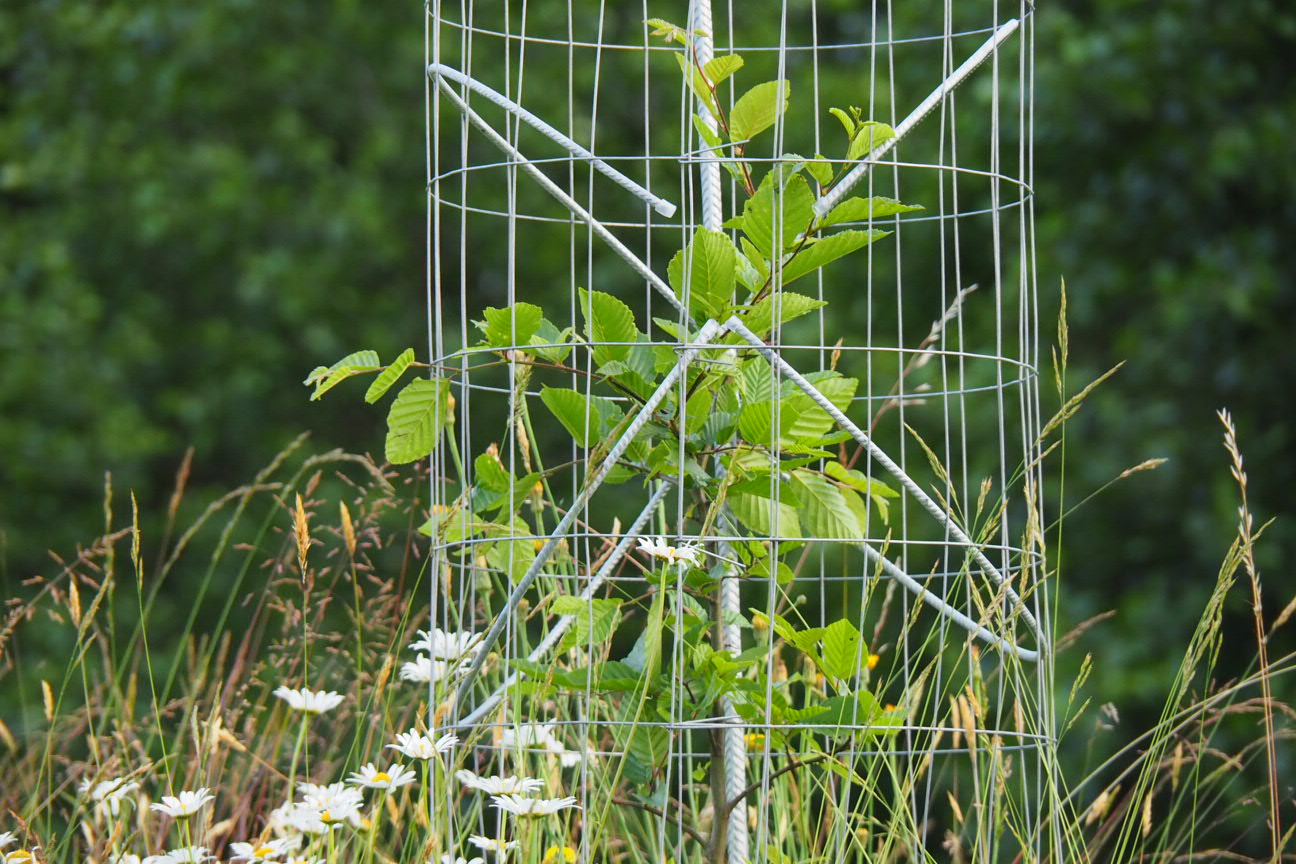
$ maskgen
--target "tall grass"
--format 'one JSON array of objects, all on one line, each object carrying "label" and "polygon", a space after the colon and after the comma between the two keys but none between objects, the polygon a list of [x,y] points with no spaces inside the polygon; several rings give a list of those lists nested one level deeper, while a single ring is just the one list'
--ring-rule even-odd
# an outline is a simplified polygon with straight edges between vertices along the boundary
[{"label": "tall grass", "polygon": [[[704,773],[677,777],[654,800],[631,789],[613,736],[596,731],[578,745],[550,731],[514,726],[512,744],[529,735],[550,750],[491,761],[479,751],[510,745],[503,731],[485,732],[422,761],[390,750],[399,732],[425,732],[435,742],[452,680],[429,689],[408,645],[429,622],[429,573],[423,556],[426,477],[398,475],[348,453],[305,456],[299,440],[249,483],[210,503],[180,531],[189,460],[185,460],[156,541],[144,532],[134,505],[105,484],[103,532],[47,578],[29,580],[10,601],[0,633],[0,718],[0,830],[10,832],[7,863],[136,860],[130,856],[233,857],[238,851],[275,860],[422,862],[458,857],[560,864],[577,855],[596,862],[717,861],[725,818],[749,819],[759,860],[782,864],[828,860],[1101,862],[1290,859],[1280,767],[1296,713],[1273,695],[1296,667],[1296,655],[1267,656],[1267,639],[1294,608],[1269,621],[1259,603],[1261,579],[1252,554],[1266,527],[1253,524],[1237,431],[1223,414],[1229,467],[1238,483],[1239,521],[1155,725],[1120,748],[1097,755],[1115,708],[1095,708],[1085,695],[1104,670],[1101,648],[1085,659],[1078,678],[1036,699],[1035,672],[985,658],[970,642],[948,643],[937,629],[902,665],[882,657],[873,692],[899,692],[903,710],[926,721],[889,739],[832,746],[817,738],[784,753],[762,734],[748,736],[754,767],[747,793],[718,812]],[[284,804],[312,795],[298,783],[333,784],[370,762],[383,771],[394,760],[415,771],[415,781],[392,791],[369,789],[355,814],[306,837]],[[465,767],[485,774],[493,764],[535,777],[548,797],[579,796],[585,809],[537,819],[507,819],[454,775]],[[1240,677],[1218,680],[1226,603],[1245,590],[1256,621],[1251,665]],[[869,614],[878,646],[917,619],[881,579],[864,596],[843,598]],[[813,666],[800,667],[780,636],[757,622],[752,636],[766,647],[773,679],[823,694]],[[1003,511],[984,488],[976,502],[953,502],[979,537],[993,536]],[[341,704],[316,716],[296,711],[274,692],[282,687],[337,691]],[[216,798],[189,818],[175,819],[150,807],[167,794],[209,787]],[[627,600],[625,615],[652,624],[652,591]],[[1088,622],[1057,641],[1059,652],[1085,644]],[[519,845],[504,854],[477,849],[469,837]],[[549,720],[563,708],[550,699],[531,716],[512,720]],[[792,593],[771,601],[792,618],[800,614]],[[1054,711],[1060,740],[1039,740]],[[879,751],[867,759],[849,755],[865,742]],[[1268,848],[1266,857],[1247,858],[1247,849]],[[1097,765],[1086,773],[1077,754]]]}]

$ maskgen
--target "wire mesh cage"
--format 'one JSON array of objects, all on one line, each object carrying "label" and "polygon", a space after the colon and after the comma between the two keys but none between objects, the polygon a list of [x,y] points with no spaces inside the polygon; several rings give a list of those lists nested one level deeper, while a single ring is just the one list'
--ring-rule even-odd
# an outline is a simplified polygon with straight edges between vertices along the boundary
[{"label": "wire mesh cage", "polygon": [[432,722],[463,741],[459,771],[438,779],[441,853],[507,857],[515,842],[529,861],[578,861],[1035,860],[1047,856],[1054,733],[1039,464],[1039,339],[1031,237],[1032,8],[1024,3],[788,3],[461,3],[428,6],[428,321],[433,373],[426,396],[440,404],[433,472]]}]

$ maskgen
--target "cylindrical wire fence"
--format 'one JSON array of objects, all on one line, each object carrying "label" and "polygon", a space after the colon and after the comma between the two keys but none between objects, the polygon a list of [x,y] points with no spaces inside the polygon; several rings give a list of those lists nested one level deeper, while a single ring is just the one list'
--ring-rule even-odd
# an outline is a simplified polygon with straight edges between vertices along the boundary
[{"label": "cylindrical wire fence", "polygon": [[[1040,338],[1032,248],[1032,4],[995,2],[893,3],[445,3],[427,7],[428,319],[433,378],[453,407],[432,467],[432,623],[447,633],[473,633],[474,654],[442,668],[429,693],[430,722],[462,739],[461,774],[435,778],[447,855],[532,855],[545,862],[608,861],[1035,860],[1052,851],[1054,717],[1039,448]],[[489,792],[512,792],[510,777],[534,779],[520,799],[492,803]],[[467,845],[470,834],[506,845],[482,853]]]}]

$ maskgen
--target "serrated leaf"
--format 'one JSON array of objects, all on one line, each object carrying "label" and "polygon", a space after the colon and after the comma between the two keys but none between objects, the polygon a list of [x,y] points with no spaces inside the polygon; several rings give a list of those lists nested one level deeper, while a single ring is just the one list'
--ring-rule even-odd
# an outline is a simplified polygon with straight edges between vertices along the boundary
[{"label": "serrated leaf", "polygon": [[389,411],[385,451],[387,461],[393,464],[403,464],[416,461],[430,455],[437,446],[441,433],[451,421],[449,402],[449,383],[446,378],[432,379],[415,379],[404,387],[393,402]]},{"label": "serrated leaf", "polygon": [[827,161],[823,155],[817,153],[814,160],[807,162],[806,167],[809,172],[821,186],[826,186],[831,183],[835,173],[835,169],[833,164]]},{"label": "serrated leaf", "polygon": [[[738,427],[740,433],[747,442],[765,447],[776,448],[782,442],[792,437],[792,431],[800,420],[802,406],[796,399],[786,399],[776,403],[770,399],[746,404],[739,414]],[[777,406],[778,435],[774,434],[773,425]],[[808,397],[804,401],[809,402]]]},{"label": "serrated leaf", "polygon": [[537,333],[543,320],[543,313],[540,307],[524,302],[519,302],[510,306],[501,308],[489,307],[483,311],[485,322],[475,322],[485,336],[488,345],[493,348],[525,347],[529,345],[532,337]]},{"label": "serrated leaf", "polygon": [[715,98],[697,66],[682,52],[676,52],[674,56],[689,87],[699,102],[714,116],[718,116]]},{"label": "serrated leaf", "polygon": [[890,498],[898,497],[899,493],[884,482],[855,469],[848,468],[836,461],[830,461],[825,466],[825,473],[837,480],[859,491],[869,495]]},{"label": "serrated leaf", "polygon": [[303,383],[307,385],[314,383],[316,387],[309,398],[314,401],[346,379],[356,374],[371,371],[382,364],[376,351],[366,349],[349,354],[329,367],[316,367]]},{"label": "serrated leaf", "polygon": [[540,399],[580,446],[587,447],[597,442],[615,427],[622,415],[620,407],[610,399],[599,397],[587,397],[582,393],[569,388],[555,388],[547,386],[541,388]]},{"label": "serrated leaf", "polygon": [[572,617],[572,625],[564,636],[558,648],[559,654],[574,648],[592,647],[597,649],[609,641],[620,620],[620,601],[613,599],[583,599],[577,596],[561,595],[554,600],[551,608],[554,614]]},{"label": "serrated leaf", "polygon": [[790,82],[769,81],[755,86],[747,91],[738,99],[730,113],[729,123],[731,141],[737,142],[752,138],[756,135],[774,125],[779,114],[786,112],[790,90]]},{"label": "serrated leaf", "polygon": [[364,396],[365,402],[371,404],[379,399],[391,388],[414,361],[415,357],[414,349],[407,348],[381,373],[371,383]]},{"label": "serrated leaf", "polygon": [[713,151],[720,163],[736,181],[743,182],[745,179],[741,170],[733,159],[723,157],[727,155],[721,152],[725,145],[717,132],[707,127],[701,116],[695,113],[691,116],[693,124],[700,137],[705,143],[706,147]]},{"label": "serrated leaf", "polygon": [[847,113],[841,109],[836,107],[829,108],[829,113],[840,121],[846,133],[848,140],[853,140],[855,133],[855,123],[853,119],[847,115]]},{"label": "serrated leaf", "polygon": [[798,174],[791,177],[786,184],[779,186],[776,171],[769,171],[754,194],[745,202],[740,227],[765,259],[773,258],[774,233],[777,228],[780,233],[780,251],[785,251],[795,245],[798,237],[808,229],[814,216],[813,207],[815,196],[804,177]]},{"label": "serrated leaf", "polygon": [[884,712],[872,695],[864,690],[841,695],[824,700],[821,704],[829,710],[815,719],[816,723],[832,727],[821,732],[830,736],[839,737],[854,733],[870,737],[880,734],[890,734],[891,730],[885,727],[897,726],[902,716],[897,712]]},{"label": "serrated leaf", "polygon": [[674,256],[668,266],[668,278],[677,296],[688,304],[691,313],[697,318],[721,318],[731,303],[735,281],[735,259],[737,252],[728,236],[720,232],[699,228],[686,247]]},{"label": "serrated leaf", "polygon": [[742,492],[736,493],[731,492],[726,499],[732,512],[739,521],[755,534],[763,536],[795,539],[804,536],[797,510],[783,501],[778,502],[777,507],[773,508],[771,498]]},{"label": "serrated leaf", "polygon": [[718,56],[703,65],[703,72],[713,85],[718,85],[744,66],[744,60],[740,55],[734,54]]},{"label": "serrated leaf", "polygon": [[864,121],[857,125],[846,156],[848,161],[854,161],[866,155],[876,148],[895,136],[895,132],[889,125],[874,121]]},{"label": "serrated leaf", "polygon": [[[784,382],[784,402],[797,414],[797,421],[784,432],[789,444],[800,444],[818,446],[823,436],[835,426],[833,418],[808,395],[795,386],[792,382]],[[842,377],[837,372],[827,371],[805,376],[815,389],[839,410],[845,411],[853,399],[858,386],[858,379]]]},{"label": "serrated leaf", "polygon": [[850,197],[836,206],[819,222],[820,228],[847,222],[865,222],[895,215],[925,209],[918,205],[907,205],[889,197],[875,196],[870,198]]},{"label": "serrated leaf", "polygon": [[840,680],[848,680],[857,675],[867,660],[867,653],[862,635],[852,622],[844,618],[834,622],[824,629],[822,637],[823,648],[822,653],[823,669],[829,675]]},{"label": "serrated leaf", "polygon": [[563,343],[568,343],[572,332],[571,328],[560,329],[547,319],[542,319],[539,327],[530,340],[531,347],[543,358],[552,363],[561,363],[572,350],[572,345]]},{"label": "serrated leaf", "polygon": [[486,490],[494,492],[502,492],[511,488],[515,478],[504,466],[497,455],[492,452],[483,452],[477,456],[474,462],[474,474],[473,478],[476,485]]},{"label": "serrated leaf", "polygon": [[801,501],[797,511],[806,535],[825,539],[862,540],[864,536],[857,518],[844,499],[839,488],[817,474],[799,468],[792,475],[801,487],[800,497]]},{"label": "serrated leaf", "polygon": [[827,305],[825,301],[786,291],[781,291],[771,294],[752,305],[742,317],[747,327],[761,337],[773,329],[776,310],[779,326]]},{"label": "serrated leaf", "polygon": [[492,567],[505,573],[512,582],[517,582],[523,577],[534,561],[536,556],[535,539],[528,525],[521,519],[516,517],[507,525],[489,523],[484,533],[488,536],[503,537],[499,541],[490,545],[485,552],[487,563]]},{"label": "serrated leaf", "polygon": [[[600,365],[612,360],[628,360],[632,344],[639,342],[639,333],[632,310],[618,298],[601,291],[589,291],[583,288],[579,291],[581,312],[585,319],[585,333],[591,343],[596,343],[593,348],[594,361]],[[624,344],[601,344],[597,343],[628,343]]]},{"label": "serrated leaf", "polygon": [[824,237],[805,247],[786,263],[782,272],[782,284],[785,286],[841,257],[858,250],[881,238],[888,236],[890,232],[875,230],[860,231],[856,230],[846,230]]}]

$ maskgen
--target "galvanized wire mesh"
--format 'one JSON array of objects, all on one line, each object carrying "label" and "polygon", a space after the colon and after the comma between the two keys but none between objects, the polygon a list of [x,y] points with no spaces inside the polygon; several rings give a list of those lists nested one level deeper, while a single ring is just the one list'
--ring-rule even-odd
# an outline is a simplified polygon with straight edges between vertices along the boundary
[{"label": "galvanized wire mesh", "polygon": [[[456,419],[433,459],[433,622],[443,629],[486,634],[469,676],[432,682],[434,720],[463,738],[475,773],[543,777],[550,795],[575,795],[582,810],[544,831],[583,860],[761,861],[834,856],[865,860],[961,854],[976,861],[1035,859],[1049,842],[1053,717],[1039,463],[1039,333],[1031,235],[1032,6],[994,2],[927,4],[921,9],[818,3],[532,4],[459,2],[428,5],[428,327],[434,377],[449,381]],[[827,108],[851,104],[899,131],[894,145],[865,155],[850,175],[859,194],[891,196],[926,208],[867,222],[893,233],[798,287],[829,305],[765,336],[748,332],[742,320],[691,321],[666,279],[666,264],[700,227],[720,228],[746,197],[693,127],[697,103],[670,54],[687,50],[650,37],[653,16],[694,28],[697,59],[737,52],[747,61],[725,99],[762,80],[789,81],[794,99],[745,158],[759,172],[790,162],[786,153],[829,153],[840,130]],[[693,515],[684,457],[640,471],[631,442],[665,404],[685,405],[698,369],[725,360],[706,348],[722,341],[741,361],[761,357],[773,393],[796,387],[815,399],[814,373],[836,368],[860,381],[845,411],[817,397],[841,434],[828,455],[895,489],[895,499],[863,498],[870,528],[863,541],[781,531],[783,485],[772,481],[770,523],[763,533],[724,515],[704,527]],[[820,692],[822,672],[763,622],[781,615],[806,630],[849,619],[879,663],[852,680],[888,706],[882,715],[775,720],[775,691]],[[630,306],[651,347],[667,350],[652,396],[600,391],[579,288],[611,293]],[[679,633],[689,615],[710,620],[710,647],[759,660],[744,673],[769,689],[764,715],[741,714],[726,698],[700,714],[686,674],[692,647]],[[633,655],[646,625],[661,626],[664,688],[631,718],[617,698],[594,685],[554,687],[530,663],[564,674]],[[474,321],[522,301],[542,306],[571,350],[559,361],[537,363],[532,343],[483,346]],[[593,407],[586,409],[583,447],[542,408],[541,387],[559,385],[617,401],[628,422],[602,441]],[[442,778],[450,845],[466,831],[506,839],[515,831],[451,778]],[[708,579],[679,567],[657,582],[636,541],[647,534],[703,546]],[[506,531],[475,512],[484,469],[539,479],[540,487],[511,486],[503,493]],[[595,607],[557,598],[623,600],[615,632],[596,643]],[[754,570],[732,546],[757,542],[789,566]],[[636,760],[626,755],[647,727],[662,730]],[[650,323],[656,317],[690,329],[682,341]],[[661,593],[673,604],[654,620],[651,599]]]}]

